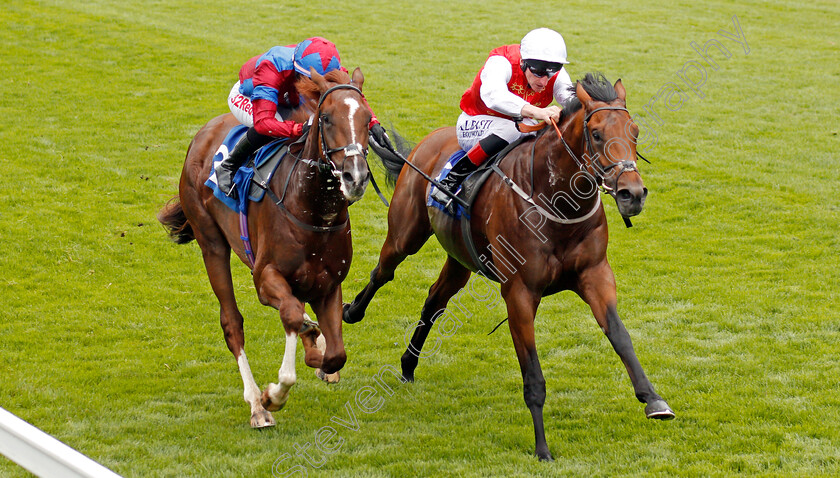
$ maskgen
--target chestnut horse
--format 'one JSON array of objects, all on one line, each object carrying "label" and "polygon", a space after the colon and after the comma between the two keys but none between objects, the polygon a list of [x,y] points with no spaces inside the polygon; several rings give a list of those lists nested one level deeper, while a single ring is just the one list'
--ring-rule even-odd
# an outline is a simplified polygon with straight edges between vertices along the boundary
[{"label": "chestnut horse", "polygon": [[[601,75],[588,74],[574,86],[577,97],[564,106],[560,128],[548,128],[510,150],[479,191],[465,219],[456,220],[433,207],[426,207],[430,184],[395,155],[380,155],[392,176],[398,176],[388,216],[388,233],[369,283],[344,310],[344,320],[349,323],[359,322],[376,291],[392,279],[396,268],[407,256],[416,253],[433,233],[449,255],[438,278],[430,290],[408,348],[401,358],[402,375],[412,382],[422,347],[436,319],[441,316],[451,297],[467,284],[471,270],[501,281],[501,293],[506,303],[509,326],[524,382],[524,398],[533,418],[537,456],[543,460],[553,460],[545,438],[542,412],[546,395],[545,382],[536,351],[534,318],[542,297],[564,290],[573,290],[586,302],[628,371],[637,399],[646,404],[647,418],[670,419],[675,415],[654,389],[637,359],[629,335],[618,315],[615,278],[607,259],[608,229],[598,185],[613,195],[624,218],[640,213],[647,193],[637,168],[635,142],[639,132],[626,109],[625,90],[620,80],[612,85]],[[407,160],[433,178],[459,147],[453,127],[434,130],[414,148]],[[477,263],[462,235],[461,220],[470,220],[471,239],[477,250],[484,252]]]},{"label": "chestnut horse", "polygon": [[[346,72],[332,71],[323,77],[313,70],[311,80],[301,76],[296,85],[303,102],[290,118],[303,123],[314,112],[306,140],[293,143],[269,185],[269,199],[249,204],[248,224],[254,261],[252,268],[253,280],[261,303],[278,309],[286,337],[285,353],[278,377],[279,384],[271,384],[261,393],[253,377],[244,349],[243,318],[236,305],[230,267],[231,249],[245,265],[250,265],[240,234],[239,216],[215,197],[205,182],[212,172],[213,157],[231,128],[239,124],[232,114],[225,114],[211,120],[198,132],[189,146],[179,185],[179,194],[157,216],[177,243],[186,243],[195,238],[200,248],[212,288],[220,304],[221,325],[227,345],[237,362],[244,386],[244,398],[251,406],[251,426],[255,428],[272,426],[276,423],[270,412],[283,407],[296,380],[295,357],[298,335],[304,344],[306,365],[320,369],[319,378],[333,382],[346,360],[341,328],[342,312],[341,284],[350,268],[352,252],[348,206],[363,195],[370,174],[366,160],[371,114],[361,93],[364,78],[358,67],[351,78]],[[303,303],[309,303],[318,319],[317,326],[308,319]]]}]

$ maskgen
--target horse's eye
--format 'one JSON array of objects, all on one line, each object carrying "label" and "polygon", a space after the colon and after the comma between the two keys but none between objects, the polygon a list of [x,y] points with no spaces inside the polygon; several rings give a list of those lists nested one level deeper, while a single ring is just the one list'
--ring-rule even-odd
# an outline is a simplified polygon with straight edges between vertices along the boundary
[{"label": "horse's eye", "polygon": [[597,141],[601,141],[601,136],[599,132],[598,131],[594,131],[592,134],[593,138]]},{"label": "horse's eye", "polygon": [[320,121],[325,124],[329,124],[330,122],[330,120],[328,116],[326,115],[321,115],[320,117]]}]

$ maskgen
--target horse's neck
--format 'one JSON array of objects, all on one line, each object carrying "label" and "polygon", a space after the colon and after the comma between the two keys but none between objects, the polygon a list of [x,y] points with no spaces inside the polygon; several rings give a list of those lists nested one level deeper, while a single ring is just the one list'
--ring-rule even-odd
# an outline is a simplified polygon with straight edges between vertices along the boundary
[{"label": "horse's neck", "polygon": [[583,107],[569,119],[561,130],[563,134],[563,138],[570,148],[573,154],[577,157],[577,162],[569,153],[564,146],[563,151],[570,166],[579,170],[581,162],[586,165],[585,152],[585,140],[583,132],[583,119],[585,112]]},{"label": "horse's neck", "polygon": [[[554,211],[569,219],[573,219],[587,213],[594,206],[598,196],[597,189],[593,191],[595,184],[585,179],[585,175],[581,172],[581,163],[586,164],[585,151],[582,130],[582,119],[580,110],[560,127],[565,143],[555,134],[549,132],[538,138],[535,151],[536,157],[534,163],[534,196],[552,207]],[[543,162],[537,159],[543,157]]]},{"label": "horse's neck", "polygon": [[297,157],[308,159],[313,162],[309,164],[301,161],[296,165],[292,165],[295,169],[291,175],[286,195],[287,200],[294,198],[294,205],[287,205],[297,210],[303,215],[313,218],[317,217],[319,221],[331,221],[337,218],[340,219],[347,207],[347,203],[341,190],[340,180],[333,175],[331,171],[325,171],[315,165],[322,161],[319,157],[319,150],[316,142],[316,135],[312,134]]}]

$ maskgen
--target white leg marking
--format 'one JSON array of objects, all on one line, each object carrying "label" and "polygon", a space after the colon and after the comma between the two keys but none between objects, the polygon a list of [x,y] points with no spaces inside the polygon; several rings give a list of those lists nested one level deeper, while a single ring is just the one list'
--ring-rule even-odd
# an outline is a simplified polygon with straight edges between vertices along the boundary
[{"label": "white leg marking", "polygon": [[257,385],[252,374],[247,357],[243,348],[240,352],[238,360],[238,366],[243,381],[244,391],[244,400],[251,405],[252,413],[255,409],[261,409],[263,408],[260,402],[260,390]]},{"label": "white leg marking", "polygon": [[[323,372],[320,368],[315,371],[315,375],[320,379],[326,382],[331,383],[335,383],[339,382],[340,378],[340,374],[338,371],[328,375],[323,373]],[[326,351],[326,342],[323,334],[320,334],[316,340],[316,348],[323,353]]]},{"label": "white leg marking", "polygon": [[296,382],[295,362],[296,358],[297,333],[293,332],[286,335],[286,341],[284,357],[278,376],[279,384],[270,384],[268,388],[268,393],[273,403],[278,404],[285,403],[290,389]]},{"label": "white leg marking", "polygon": [[316,340],[316,348],[323,353],[324,352],[326,351],[326,342],[324,337],[321,333]]}]

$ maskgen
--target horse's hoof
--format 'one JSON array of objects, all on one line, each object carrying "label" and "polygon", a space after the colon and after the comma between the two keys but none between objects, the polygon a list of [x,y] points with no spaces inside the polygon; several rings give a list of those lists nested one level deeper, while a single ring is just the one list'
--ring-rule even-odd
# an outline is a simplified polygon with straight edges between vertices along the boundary
[{"label": "horse's hoof", "polygon": [[547,449],[543,451],[536,451],[535,454],[538,457],[539,461],[549,462],[553,462],[555,460],[554,459],[550,452]]},{"label": "horse's hoof", "polygon": [[645,414],[648,419],[670,420],[676,418],[674,413],[665,401],[660,399],[661,400],[656,400],[647,404],[645,408]]},{"label": "horse's hoof", "polygon": [[413,383],[415,381],[414,368],[410,368],[405,366],[403,363],[401,369],[402,367],[401,374],[404,382],[411,382]]},{"label": "horse's hoof", "polygon": [[273,399],[269,394],[269,389],[272,388],[273,383],[263,391],[261,395],[261,404],[267,411],[272,412],[278,411],[282,409],[285,405],[287,401],[289,395],[288,390],[283,396],[278,399]]},{"label": "horse's hoof", "polygon": [[343,305],[343,322],[350,324],[354,324],[359,322],[363,319],[364,315],[363,314],[359,317],[355,317],[351,316],[350,312],[351,304],[345,303]]},{"label": "horse's hoof", "polygon": [[408,352],[404,353],[400,360],[401,364],[401,371],[404,381],[413,382],[415,381],[415,376],[414,372],[418,364],[418,358],[412,354]]},{"label": "horse's hoof", "polygon": [[255,429],[259,429],[264,428],[271,427],[275,426],[275,421],[271,413],[265,410],[253,413],[250,420],[250,426]]},{"label": "horse's hoof", "polygon": [[332,374],[325,374],[320,368],[315,370],[315,375],[321,380],[327,383],[338,383],[340,380],[339,371]]}]

